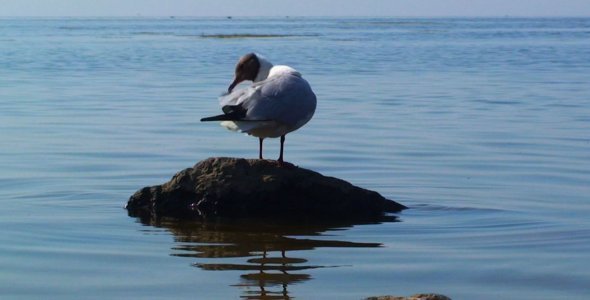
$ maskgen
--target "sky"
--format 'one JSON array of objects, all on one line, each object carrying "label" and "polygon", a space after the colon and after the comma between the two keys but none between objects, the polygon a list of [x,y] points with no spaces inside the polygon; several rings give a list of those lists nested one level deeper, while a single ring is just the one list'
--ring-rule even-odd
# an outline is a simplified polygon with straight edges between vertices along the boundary
[{"label": "sky", "polygon": [[28,16],[168,16],[381,16],[404,17],[420,16],[429,17],[462,16],[590,16],[590,0],[298,0],[294,1],[280,0],[114,0],[0,0],[0,16],[5,17]]}]

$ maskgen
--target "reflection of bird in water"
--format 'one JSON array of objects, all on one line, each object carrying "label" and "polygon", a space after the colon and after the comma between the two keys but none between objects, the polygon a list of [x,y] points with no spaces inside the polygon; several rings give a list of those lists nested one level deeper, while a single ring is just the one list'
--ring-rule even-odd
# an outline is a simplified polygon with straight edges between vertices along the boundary
[{"label": "reflection of bird in water", "polygon": [[[264,250],[262,258],[256,259],[249,259],[248,263],[259,264],[259,272],[241,275],[241,278],[245,283],[236,285],[237,286],[247,287],[258,286],[259,291],[245,291],[246,295],[241,297],[247,299],[291,299],[288,292],[288,285],[309,280],[311,277],[307,274],[293,274],[288,271],[299,268],[290,266],[293,264],[304,263],[308,260],[297,258],[290,258],[286,257],[285,251],[281,251],[281,257],[267,257],[267,252]],[[274,286],[280,286],[282,289],[278,291],[274,290],[270,290],[266,287],[272,287]],[[268,270],[276,270],[274,273]],[[308,266],[307,268],[314,268]]]},{"label": "reflection of bird in water", "polygon": [[[291,222],[283,220],[226,220],[216,219],[208,221],[202,220],[180,222],[176,221],[149,221],[150,225],[167,228],[175,237],[177,244],[173,249],[172,255],[176,256],[215,259],[236,258],[243,257],[248,259],[240,263],[225,263],[222,259],[219,263],[198,262],[192,265],[206,271],[246,271],[240,277],[242,282],[233,286],[247,288],[242,297],[246,299],[291,299],[287,286],[309,280],[312,276],[301,271],[335,266],[310,265],[305,258],[288,257],[287,251],[313,250],[322,247],[360,247],[364,248],[381,247],[380,243],[360,243],[344,241],[308,238],[315,236],[321,236],[325,231],[352,227],[355,223],[345,222]],[[396,217],[384,217],[383,221],[396,221]]]},{"label": "reflection of bird in water", "polygon": [[[259,290],[245,290],[245,295],[241,298],[250,299],[290,299],[288,289],[289,285],[309,280],[312,277],[308,274],[292,273],[309,269],[322,268],[327,266],[305,265],[298,265],[307,263],[307,260],[302,258],[291,258],[286,256],[286,250],[281,250],[281,257],[268,257],[269,253],[265,250],[263,250],[260,258],[254,258],[248,259],[246,264],[203,264],[197,263],[193,265],[204,270],[227,271],[256,271],[241,275],[242,282],[233,286],[250,288],[255,286]],[[281,286],[281,290],[272,290],[271,288]]]}]

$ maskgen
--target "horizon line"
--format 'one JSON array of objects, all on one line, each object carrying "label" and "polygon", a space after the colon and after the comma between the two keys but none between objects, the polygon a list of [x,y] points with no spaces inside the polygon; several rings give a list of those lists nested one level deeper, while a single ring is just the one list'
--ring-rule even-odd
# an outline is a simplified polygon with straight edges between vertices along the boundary
[{"label": "horizon line", "polygon": [[380,15],[300,15],[147,15],[137,14],[135,15],[49,15],[0,15],[0,18],[173,18],[247,18],[590,18],[590,15],[402,15],[398,16]]}]

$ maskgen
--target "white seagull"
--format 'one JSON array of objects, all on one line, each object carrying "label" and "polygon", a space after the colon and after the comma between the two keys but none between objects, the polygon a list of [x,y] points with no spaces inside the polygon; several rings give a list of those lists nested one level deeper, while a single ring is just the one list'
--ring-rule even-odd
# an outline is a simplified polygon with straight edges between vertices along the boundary
[{"label": "white seagull", "polygon": [[[283,164],[283,147],[286,134],[298,129],[307,123],[312,117],[316,108],[316,97],[307,81],[302,78],[301,74],[291,67],[283,65],[274,66],[268,61],[256,53],[250,53],[242,56],[235,68],[235,77],[228,89],[228,93],[219,99],[224,114],[201,119],[201,121],[222,121],[221,126],[234,131],[243,132],[259,138],[259,159],[262,159],[263,139],[280,137],[280,155],[278,159],[279,164]],[[253,81],[252,85],[244,89],[232,91],[238,84],[247,80]]]}]

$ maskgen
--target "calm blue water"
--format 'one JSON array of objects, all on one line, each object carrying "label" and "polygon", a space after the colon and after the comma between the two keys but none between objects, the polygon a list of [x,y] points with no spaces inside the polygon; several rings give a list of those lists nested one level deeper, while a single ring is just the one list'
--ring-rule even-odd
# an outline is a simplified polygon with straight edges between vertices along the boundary
[{"label": "calm blue water", "polygon": [[[0,299],[236,299],[243,298],[353,299],[382,294],[408,295],[420,292],[437,292],[459,299],[582,299],[590,294],[590,19],[133,19],[0,19]],[[282,225],[241,221],[186,224],[168,221],[144,223],[128,216],[123,208],[129,196],[143,186],[163,183],[178,171],[210,156],[257,157],[257,140],[197,121],[202,117],[218,113],[217,97],[228,87],[237,58],[248,51],[257,51],[276,63],[292,65],[303,73],[315,90],[319,100],[315,118],[302,129],[287,136],[285,160],[369,188],[411,207],[398,215],[398,222],[367,224]],[[290,36],[267,38],[207,38],[208,34],[277,34]],[[278,140],[266,141],[265,156],[278,157]]]}]

